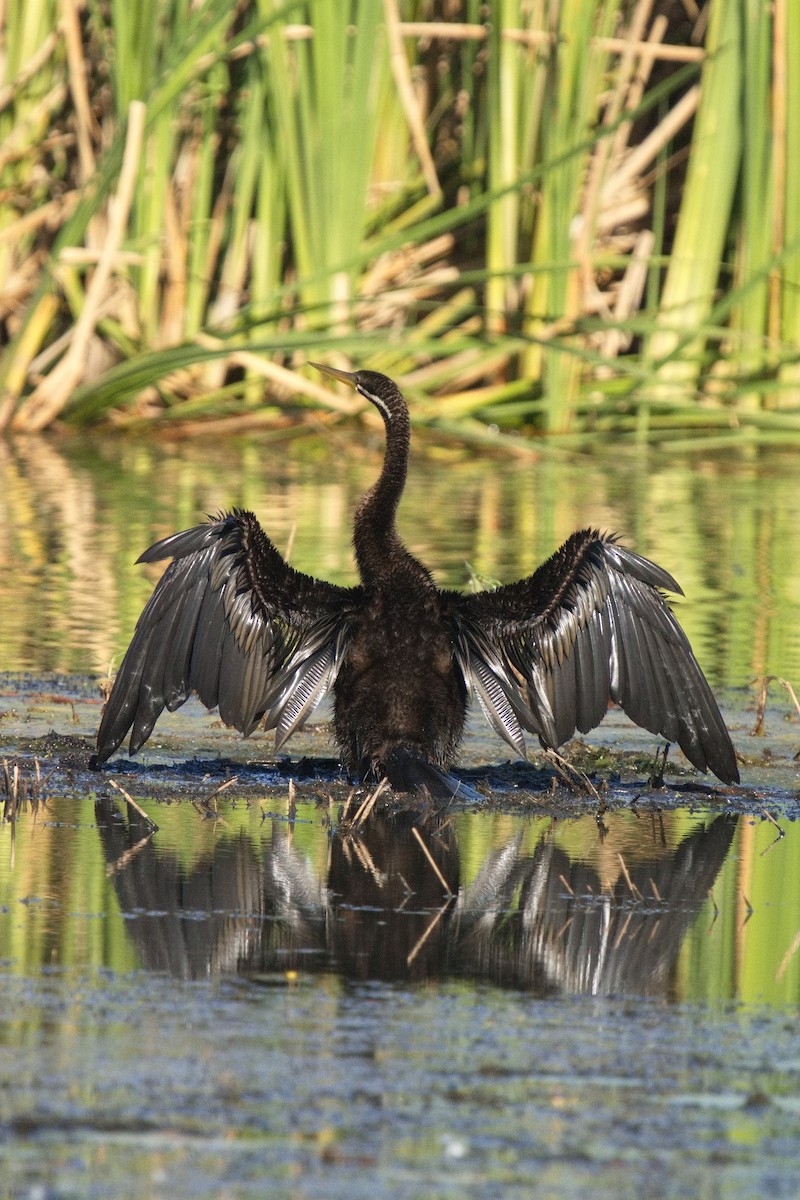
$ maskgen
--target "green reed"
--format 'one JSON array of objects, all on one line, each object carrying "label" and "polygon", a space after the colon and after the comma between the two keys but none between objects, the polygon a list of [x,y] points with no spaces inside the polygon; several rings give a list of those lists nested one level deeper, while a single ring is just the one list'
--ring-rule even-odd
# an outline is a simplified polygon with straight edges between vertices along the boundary
[{"label": "green reed", "polygon": [[[187,425],[262,407],[265,388],[278,404],[317,405],[325,394],[296,368],[327,352],[404,377],[425,423],[480,421],[561,437],[588,428],[630,428],[643,438],[666,424],[758,433],[780,408],[788,432],[799,431],[800,182],[791,167],[800,148],[800,85],[791,66],[800,51],[800,9],[756,0],[707,0],[705,43],[694,45],[687,26],[671,32],[649,0],[500,0],[487,26],[478,0],[463,0],[457,20],[434,24],[424,3],[257,0],[234,11],[227,0],[149,0],[138,6],[87,0],[81,20],[53,0],[16,1],[5,16],[7,80],[0,88],[0,287],[3,291],[0,426],[36,430],[62,415],[71,421],[184,419]],[[120,195],[125,148],[137,166],[130,194]],[[144,135],[135,141],[131,105],[144,104]],[[113,215],[124,204],[122,238],[112,243]],[[105,254],[108,279],[93,288]]]}]

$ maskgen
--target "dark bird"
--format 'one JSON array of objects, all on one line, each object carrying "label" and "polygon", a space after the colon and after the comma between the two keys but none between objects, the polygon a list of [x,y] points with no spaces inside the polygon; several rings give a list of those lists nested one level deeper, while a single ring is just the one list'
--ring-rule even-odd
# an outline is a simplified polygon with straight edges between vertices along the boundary
[{"label": "dark bird", "polygon": [[354,522],[354,547],[361,585],[345,589],[300,573],[286,563],[251,512],[236,510],[155,543],[138,561],[172,560],[140,617],[104,711],[98,733],[97,763],[107,761],[129,733],[131,755],[145,743],[163,709],[176,710],[194,691],[208,708],[218,707],[222,721],[248,735],[259,726],[276,730],[277,747],[304,725],[325,694],[333,693],[335,735],[346,766],[359,780],[387,778],[399,792],[426,786],[434,795],[452,794],[459,784],[448,772],[461,740],[469,698],[476,697],[493,729],[524,757],[523,729],[536,734],[544,747],[554,748],[599,724],[613,700],[640,726],[679,745],[692,765],[728,783],[739,781],[735,752],[713,694],[662,592],[682,592],[668,572],[594,529],[578,531],[529,577],[493,590],[471,595],[437,587],[428,569],[406,549],[396,530],[396,512],[406,481],[410,439],[409,413],[400,389],[387,377],[365,369],[351,374],[320,365],[319,370],[350,385],[378,409],[386,427],[383,471],[358,505]]}]

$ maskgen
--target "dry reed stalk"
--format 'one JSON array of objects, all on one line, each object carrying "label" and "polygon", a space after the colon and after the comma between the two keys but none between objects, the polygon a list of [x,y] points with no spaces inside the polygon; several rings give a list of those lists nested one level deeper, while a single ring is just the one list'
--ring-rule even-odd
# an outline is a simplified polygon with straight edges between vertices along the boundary
[{"label": "dry reed stalk", "polygon": [[422,22],[400,22],[400,30],[403,36],[412,39],[420,39],[424,40],[439,39],[451,41],[476,40],[481,41],[486,39],[487,33],[486,26],[479,24],[463,24],[459,22]]},{"label": "dry reed stalk", "polygon": [[[204,798],[206,804],[210,806],[210,801],[216,798],[231,787],[238,783],[239,776],[233,776],[215,788]],[[292,781],[290,781],[290,791],[292,786]]]},{"label": "dry reed stalk", "polygon": [[341,824],[346,823],[349,811],[354,797],[356,793],[356,788],[351,788],[341,812],[339,820]]},{"label": "dry reed stalk", "polygon": [[454,894],[448,883],[424,841],[417,827],[413,826],[412,832],[428,862],[445,891],[447,897],[452,897]]},{"label": "dry reed stalk", "polygon": [[[97,249],[89,247],[72,246],[63,248],[59,256],[59,263],[73,267],[97,265],[103,255],[102,248]],[[144,262],[144,256],[138,251],[120,249],[114,256],[111,263],[114,269],[131,266],[141,266]]]},{"label": "dry reed stalk", "polygon": [[389,44],[390,65],[400,99],[411,133],[413,143],[429,193],[438,197],[442,190],[430,148],[426,128],[412,81],[400,25],[399,9],[397,0],[384,0],[384,8]]},{"label": "dry reed stalk", "polygon": [[108,231],[102,255],[86,294],[84,307],[74,327],[70,346],[64,358],[21,406],[12,423],[15,430],[23,432],[40,432],[60,413],[82,376],[87,350],[110,279],[114,259],[122,242],[133,197],[141,150],[146,112],[146,106],[140,101],[133,101],[129,109],[129,121],[124,154],[115,201],[111,210]]},{"label": "dry reed stalk", "polygon": [[631,45],[645,57],[668,62],[683,63],[701,63],[706,57],[705,51],[701,48],[666,44],[660,41],[653,43],[650,39],[636,43],[631,43],[627,38],[599,37],[595,41],[596,45],[613,52],[623,52]]},{"label": "dry reed stalk", "polygon": [[[655,237],[651,230],[643,230],[637,237],[635,247],[622,279],[618,285],[612,311],[613,320],[621,324],[633,316],[638,309],[644,293]],[[600,353],[607,359],[615,358],[622,351],[629,347],[633,335],[623,329],[612,325],[601,336],[599,346]],[[611,377],[611,368],[598,367],[595,372],[598,378]]]},{"label": "dry reed stalk", "polygon": [[42,69],[53,55],[55,50],[63,35],[63,22],[59,22],[55,29],[46,37],[40,46],[19,70],[13,80],[0,87],[0,113],[9,106],[18,95],[22,93],[27,85]]},{"label": "dry reed stalk", "polygon": [[[598,36],[590,39],[591,46],[615,53],[624,53],[630,49],[653,56],[664,61],[680,63],[702,62],[706,54],[702,48],[667,44],[659,44],[651,49],[650,41],[616,37]],[[436,39],[456,41],[474,40],[483,42],[487,37],[487,26],[439,22],[401,22],[399,28],[403,37],[417,39]],[[556,35],[545,30],[504,29],[499,33],[502,39],[522,45],[532,47],[556,45]],[[313,31],[308,26],[308,36],[313,36]]]},{"label": "dry reed stalk", "polygon": [[[352,391],[341,394],[302,376],[294,370],[289,370],[252,351],[232,349],[228,361],[233,365],[241,366],[268,380],[286,395],[304,395],[330,410],[349,416],[363,410],[364,402],[358,397],[352,398]],[[212,349],[223,346],[224,341],[207,334],[198,334],[196,341],[200,347]]]},{"label": "dry reed stalk", "polygon": [[543,751],[543,758],[550,763],[557,775],[569,790],[581,792],[590,796],[603,808],[605,802],[585,772],[572,764],[566,758],[556,751],[549,748]]},{"label": "dry reed stalk", "polygon": [[774,675],[769,675],[762,680],[757,707],[756,719],[753,728],[750,732],[750,736],[759,737],[764,736],[765,726],[765,714],[769,684],[776,681],[786,690],[795,706],[798,715],[800,718],[800,702],[791,683],[780,676]]},{"label": "dry reed stalk", "polygon": [[[447,42],[484,41],[488,38],[487,25],[452,21],[398,21],[396,25],[397,32],[401,38],[423,42],[438,40]],[[653,57],[667,62],[684,63],[702,63],[706,53],[700,46],[685,46],[660,43],[652,51]],[[503,40],[529,47],[553,46],[557,36],[546,30],[503,28],[499,34]],[[628,38],[598,36],[590,39],[592,46],[615,53],[624,53],[631,45],[637,51],[651,53],[649,41],[632,41]],[[265,47],[269,43],[266,35],[259,36],[231,47],[228,57],[235,61],[246,57]],[[312,40],[316,33],[314,26],[294,24],[283,27],[282,36],[287,42]],[[197,60],[198,71],[206,68],[216,61],[216,56],[209,55]]]},{"label": "dry reed stalk", "polygon": [[76,135],[80,167],[79,182],[84,185],[91,177],[96,166],[93,144],[100,141],[101,132],[94,117],[86,81],[88,73],[84,54],[77,0],[61,0],[62,18],[66,44],[69,84],[76,115]]},{"label": "dry reed stalk", "polygon": [[635,177],[642,174],[664,148],[695,115],[700,97],[700,86],[694,86],[688,90],[668,112],[655,129],[640,143],[627,153],[623,165],[607,179],[602,188],[601,199],[604,206],[612,206],[615,197],[629,186]]},{"label": "dry reed stalk", "polygon": [[[79,192],[74,190],[66,194],[48,202],[35,210],[25,214],[0,230],[0,244],[7,242],[14,244],[35,233],[45,225],[54,228],[68,219],[71,215],[80,198]],[[8,283],[4,287],[4,293],[7,289]]]},{"label": "dry reed stalk", "polygon": [[[584,296],[590,295],[596,287],[592,252],[596,242],[596,225],[600,207],[601,190],[615,146],[611,137],[602,137],[597,142],[589,164],[586,182],[581,195],[582,206],[577,235],[574,239],[574,251],[580,269]],[[635,70],[637,58],[635,47],[640,44],[652,11],[654,0],[638,0],[630,22],[629,39],[624,40],[614,88],[604,107],[603,125],[607,130],[616,125],[627,104],[631,83]]]},{"label": "dry reed stalk", "polygon": [[[638,232],[630,227],[647,220],[651,209],[650,182],[642,175],[649,159],[636,157],[628,144],[634,123],[620,119],[624,111],[635,112],[642,102],[659,46],[668,30],[668,22],[663,15],[655,17],[645,40],[646,28],[651,19],[653,0],[639,0],[631,21],[627,39],[615,39],[623,56],[617,76],[617,83],[604,115],[605,128],[617,127],[612,135],[598,142],[583,199],[583,213],[577,250],[582,269],[585,313],[596,307],[618,322],[626,320],[640,309],[650,268],[649,257],[655,245],[655,235],[649,228]],[[598,292],[593,264],[597,249],[604,243],[620,254],[632,255],[620,284],[612,283],[606,292]],[[598,344],[599,353],[607,360],[616,358],[631,345],[631,335],[613,327],[605,334],[588,342]],[[649,144],[647,153],[655,158],[662,149],[665,137],[674,136],[670,126],[666,124]],[[596,365],[594,376],[599,379],[613,378],[614,368],[607,362]],[[591,302],[593,293],[606,300],[602,308]]]},{"label": "dry reed stalk", "polygon": [[[762,817],[770,823],[771,823],[778,833],[777,841],[781,839],[785,836],[785,831],[779,824],[773,815],[766,809],[762,809]],[[774,842],[764,851],[762,851],[762,855],[766,853],[775,844]]]},{"label": "dry reed stalk", "polygon": [[[416,245],[407,245],[382,255],[366,269],[359,285],[359,297],[380,296],[391,287],[414,285],[424,268],[429,267],[433,260],[441,260],[454,250],[457,241],[452,233],[444,233]],[[436,274],[425,277],[427,282],[446,283],[458,278],[459,271],[438,261],[432,269]]]},{"label": "dry reed stalk", "polygon": [[[642,50],[638,57],[638,63],[633,77],[629,83],[626,100],[628,111],[634,112],[639,106],[644,98],[646,87],[656,60],[654,53]],[[633,125],[632,121],[621,121],[612,138],[611,162],[616,162],[627,150],[630,136]],[[669,28],[668,20],[661,14],[653,20],[645,45],[656,50],[663,42]]]}]

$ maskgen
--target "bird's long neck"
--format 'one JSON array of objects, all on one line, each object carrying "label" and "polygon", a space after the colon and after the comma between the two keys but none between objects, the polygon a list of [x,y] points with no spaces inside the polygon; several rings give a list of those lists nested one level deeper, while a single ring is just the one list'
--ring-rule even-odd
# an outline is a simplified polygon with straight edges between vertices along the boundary
[{"label": "bird's long neck", "polygon": [[354,520],[354,547],[360,575],[365,586],[374,587],[413,585],[434,586],[428,570],[404,547],[396,528],[396,512],[406,483],[410,440],[410,423],[407,413],[400,411],[392,414],[391,419],[386,419],[386,444],[383,468],[377,481],[361,499]]}]

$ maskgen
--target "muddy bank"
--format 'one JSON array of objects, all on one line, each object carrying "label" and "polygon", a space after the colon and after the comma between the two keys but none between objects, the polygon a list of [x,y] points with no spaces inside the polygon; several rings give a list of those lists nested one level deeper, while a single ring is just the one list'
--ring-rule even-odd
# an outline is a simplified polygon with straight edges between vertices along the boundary
[{"label": "muddy bank", "polygon": [[[193,700],[161,720],[146,747],[133,760],[121,751],[99,772],[91,768],[94,738],[104,700],[101,684],[90,677],[51,675],[0,675],[0,753],[30,780],[38,770],[53,796],[75,790],[104,792],[112,779],[155,803],[185,800],[201,802],[226,784],[229,796],[283,795],[291,782],[300,801],[315,801],[335,814],[357,799],[337,760],[329,726],[323,718],[293,738],[286,751],[275,755],[270,734],[243,739]],[[573,741],[561,750],[576,774],[551,762],[529,742],[531,761],[503,761],[503,747],[473,714],[457,775],[481,797],[469,807],[494,812],[550,814],[564,818],[631,807],[706,809],[761,815],[764,809],[793,820],[800,814],[800,726],[788,695],[774,686],[765,709],[761,736],[751,736],[757,720],[758,692],[734,693],[724,698],[724,710],[737,747],[742,785],[729,788],[695,772],[673,748],[663,770],[657,755],[659,741],[634,728],[620,712],[612,712],[590,738]],[[384,812],[419,804],[390,797],[379,803]],[[452,806],[458,810],[465,802],[455,799]]]}]

